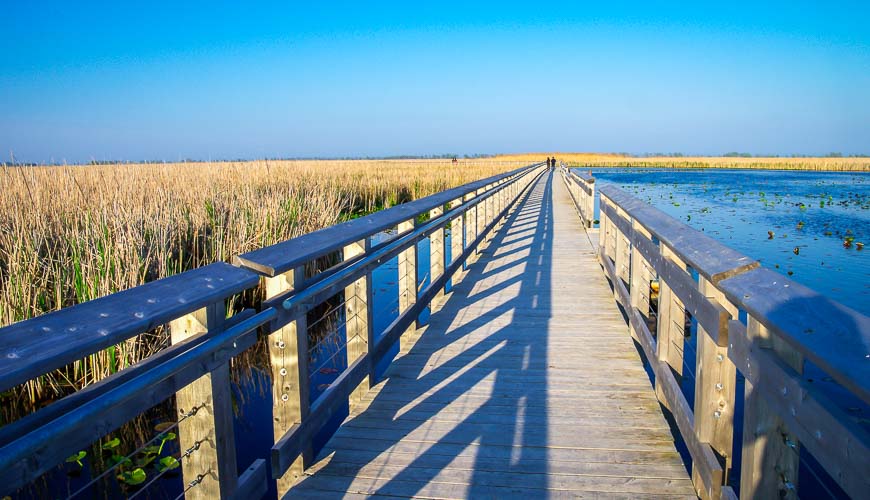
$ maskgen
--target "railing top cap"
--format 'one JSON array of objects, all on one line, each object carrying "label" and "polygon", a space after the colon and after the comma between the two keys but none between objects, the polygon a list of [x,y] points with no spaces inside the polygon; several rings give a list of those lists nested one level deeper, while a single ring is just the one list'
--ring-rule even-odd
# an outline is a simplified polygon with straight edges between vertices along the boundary
[{"label": "railing top cap", "polygon": [[864,401],[870,404],[870,318],[769,269],[759,268],[721,281],[718,286],[730,300],[821,368]]},{"label": "railing top cap", "polygon": [[569,171],[571,174],[588,183],[594,183],[595,179],[592,175],[587,172],[584,172],[577,168],[570,168]]},{"label": "railing top cap", "polygon": [[136,334],[148,331],[179,317],[257,285],[260,279],[257,274],[221,262],[206,266],[33,318],[0,329],[0,392],[110,346],[120,343]]},{"label": "railing top cap", "polygon": [[727,246],[699,231],[671,217],[662,211],[612,185],[605,185],[598,191],[611,200],[625,211],[638,223],[668,247],[675,255],[688,264],[706,279],[714,283],[731,276],[759,266],[757,261]]},{"label": "railing top cap", "polygon": [[370,215],[321,229],[310,233],[235,257],[235,263],[270,277],[279,275],[312,260],[340,249],[349,244],[371,235],[394,227],[401,222],[414,218],[423,213],[457,199],[489,184],[543,164],[537,163],[447,190],[410,202],[379,211]]}]

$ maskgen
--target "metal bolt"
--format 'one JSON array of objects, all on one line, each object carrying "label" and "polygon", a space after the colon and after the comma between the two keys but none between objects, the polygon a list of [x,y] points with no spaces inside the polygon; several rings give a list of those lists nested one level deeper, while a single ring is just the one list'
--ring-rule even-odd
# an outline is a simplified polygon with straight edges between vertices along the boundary
[{"label": "metal bolt", "polygon": [[718,391],[722,391],[724,386],[723,385],[722,383],[717,383],[715,386],[716,390]]},{"label": "metal bolt", "polygon": [[279,349],[284,349],[285,347],[285,345],[284,341],[279,340],[276,344]]},{"label": "metal bolt", "polygon": [[286,402],[287,401],[289,400],[289,395],[287,394],[283,394],[281,397],[282,401]]},{"label": "metal bolt", "polygon": [[713,413],[714,418],[719,419],[721,416],[721,411],[717,410]]},{"label": "metal bolt", "polygon": [[287,370],[285,368],[281,368],[279,372],[281,376],[286,376],[287,374]]},{"label": "metal bolt", "polygon": [[716,357],[717,362],[723,362],[724,360],[724,355],[722,354],[718,354]]}]

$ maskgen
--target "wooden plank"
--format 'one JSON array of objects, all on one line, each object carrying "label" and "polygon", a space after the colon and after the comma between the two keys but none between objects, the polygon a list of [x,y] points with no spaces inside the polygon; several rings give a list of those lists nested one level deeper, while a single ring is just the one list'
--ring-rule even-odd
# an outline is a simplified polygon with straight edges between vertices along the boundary
[{"label": "wooden plank", "polygon": [[255,270],[267,276],[276,276],[319,257],[336,251],[353,242],[397,226],[401,222],[416,218],[420,214],[470,193],[500,178],[511,177],[518,174],[529,174],[539,165],[535,164],[467,184],[377,212],[368,216],[355,219],[313,232],[267,247],[256,250],[236,257],[235,262],[239,265]]},{"label": "wooden plank", "polygon": [[[356,360],[367,353],[369,345],[374,345],[374,334],[371,313],[372,295],[373,287],[371,273],[369,272],[346,288],[344,292],[345,329],[347,342],[346,353],[348,367]],[[374,383],[374,365],[369,367],[369,374],[351,394],[349,399],[351,405],[358,402]],[[367,252],[370,247],[368,238],[346,246],[343,250],[343,259],[351,260]]]},{"label": "wooden plank", "polygon": [[[289,494],[299,496],[366,494],[449,497],[508,495],[578,496],[623,493],[634,498],[653,492],[692,496],[693,489],[629,336],[596,263],[596,255],[569,201],[567,188],[547,175],[539,178],[496,232],[505,210],[484,212],[488,221],[468,242],[467,253],[490,234],[492,242],[430,320],[414,347],[392,365],[385,380],[371,389],[324,450],[324,459]],[[442,283],[434,283],[420,292],[415,308],[424,304]],[[405,324],[413,311],[409,308],[387,331]],[[457,488],[464,482],[472,485],[474,476],[478,489]],[[550,487],[530,487],[546,478]],[[616,294],[628,296],[623,284]],[[381,343],[372,352],[377,359]],[[447,268],[445,276],[459,270]]]},{"label": "wooden plank", "polygon": [[[768,402],[765,393],[756,389],[749,378],[745,382],[743,437],[740,490],[742,495],[751,498],[768,498],[772,496],[796,499],[797,494],[799,459],[799,442]],[[768,330],[749,315],[746,336],[751,343],[776,349],[797,374],[802,373],[803,361],[799,356],[795,356],[786,345],[775,342]]]},{"label": "wooden plank", "polygon": [[256,459],[242,474],[239,478],[239,486],[235,493],[230,497],[236,500],[240,500],[259,499],[266,495],[268,488],[267,465],[265,459]]},{"label": "wooden plank", "polygon": [[[197,451],[182,461],[182,477],[188,483],[200,476],[204,476],[203,481],[187,494],[193,499],[206,499],[232,495],[237,487],[236,455],[232,419],[233,413],[229,383],[229,363],[225,363],[206,373],[176,393],[176,405],[179,415],[183,415],[198,407],[194,415],[180,421],[178,427],[179,446],[183,450],[197,447]],[[179,343],[191,337],[221,330],[225,320],[226,312],[224,302],[221,301],[170,322],[171,343]]]},{"label": "wooden plank", "polygon": [[0,392],[20,384],[105,348],[119,343],[137,334],[152,330],[174,319],[257,285],[258,279],[254,273],[222,263],[217,263],[152,282],[111,295],[53,312],[0,329]]},{"label": "wooden plank", "polygon": [[[707,443],[721,456],[725,459],[725,484],[733,462],[733,448],[736,387],[736,365],[728,358],[728,348],[717,345],[715,339],[729,338],[727,333],[720,330],[712,335],[699,322],[697,337],[697,348],[695,374],[695,431],[699,441]],[[701,276],[699,284],[700,292],[717,304],[720,300],[728,305],[730,313],[726,311],[727,317],[737,317],[738,312],[710,282]],[[728,329],[727,323],[718,328]]]},{"label": "wooden plank", "polygon": [[822,393],[801,377],[789,366],[770,351],[752,343],[747,335],[745,326],[737,321],[731,321],[732,339],[728,354],[755,389],[764,394],[763,398],[785,425],[809,451],[835,481],[854,498],[862,496],[870,487],[870,478],[865,472],[870,469],[870,436],[848,415]]},{"label": "wooden plank", "polygon": [[758,262],[726,246],[714,239],[669,216],[660,210],[641,201],[615,186],[607,185],[598,190],[628,213],[636,221],[642,225],[662,243],[671,249],[676,257],[688,264],[700,274],[715,284],[721,280],[760,266]]},{"label": "wooden plank", "polygon": [[870,403],[870,318],[830,299],[771,270],[762,268],[721,282],[718,286],[731,301],[760,322],[764,327],[823,370],[839,383],[866,403]]},{"label": "wooden plank", "polygon": [[200,377],[226,363],[229,359],[254,345],[256,341],[256,329],[274,318],[274,311],[264,311],[223,331],[210,333],[210,342],[180,344],[176,349],[156,354],[162,361],[124,384],[93,398],[88,404],[81,405],[59,416],[48,425],[44,425],[0,448],[0,484],[13,490],[26,484],[61,462],[71,454],[88,446],[100,437],[116,429],[137,415],[161,402]]},{"label": "wooden plank", "polygon": [[[398,272],[399,314],[403,313],[412,307],[417,301],[418,284],[417,271],[417,252],[416,243],[405,249],[399,254],[398,261]],[[412,347],[416,338],[415,334],[417,329],[420,325],[416,323],[416,319],[417,315],[415,315],[415,322],[411,325],[402,334],[406,339],[406,345],[402,348],[406,350]],[[400,233],[413,230],[415,223],[415,219],[411,219],[402,222],[397,226]]]},{"label": "wooden plank", "polygon": [[[276,443],[297,424],[309,415],[310,389],[307,316],[303,313],[295,316],[294,320],[279,328],[271,330],[268,336],[268,344],[272,384],[272,419],[274,442]],[[276,276],[263,278],[267,302],[304,285],[305,275],[304,267],[301,266]],[[283,495],[301,475],[304,469],[313,459],[313,452],[309,445],[284,475],[276,477],[278,493]]]},{"label": "wooden plank", "polygon": [[[442,228],[429,235],[430,257],[430,265],[429,274],[430,280],[435,280],[443,274],[445,269],[446,252],[445,243],[445,230]],[[444,290],[442,287],[436,295],[430,305],[430,311],[435,311],[441,303],[444,295]],[[430,210],[430,217],[436,218],[444,213],[444,208],[441,206]],[[504,191],[500,191],[496,196],[501,197]]]}]

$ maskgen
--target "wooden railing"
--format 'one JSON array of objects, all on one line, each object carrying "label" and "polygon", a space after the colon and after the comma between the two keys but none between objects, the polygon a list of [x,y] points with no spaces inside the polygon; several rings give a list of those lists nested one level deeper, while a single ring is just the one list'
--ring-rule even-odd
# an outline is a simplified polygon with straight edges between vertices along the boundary
[{"label": "wooden railing", "polygon": [[[691,456],[693,483],[702,498],[734,498],[734,490],[726,484],[736,456],[740,457],[740,496],[747,498],[796,498],[800,450],[803,446],[845,492],[856,499],[870,493],[870,438],[867,428],[809,378],[802,376],[807,362],[838,384],[857,405],[870,404],[870,319],[779,274],[759,266],[758,262],[716,241],[613,186],[600,187],[600,214],[599,251],[601,264],[612,285],[615,298],[625,312],[632,336],[638,342],[654,373],[656,393],[662,405],[669,410]],[[697,326],[694,407],[690,406],[678,380],[684,367],[683,350],[691,318]],[[735,399],[743,398],[743,442],[735,442]],[[737,372],[745,377],[745,393],[737,394]],[[657,311],[651,306],[658,286]]]},{"label": "wooden railing", "polygon": [[[236,257],[236,266],[217,263],[22,322],[0,329],[0,393],[157,327],[169,324],[173,346],[0,429],[0,495],[15,491],[146,410],[174,395],[179,414],[178,433],[181,450],[188,450],[181,467],[188,498],[257,498],[266,492],[268,476],[278,480],[279,493],[285,492],[311,460],[311,438],[340,407],[355,399],[375,381],[375,367],[404,332],[412,330],[419,314],[444,292],[445,286],[475,255],[493,230],[543,169],[539,163],[359,218]],[[236,438],[233,433],[229,361],[257,343],[258,337],[267,337],[273,384],[273,420],[276,439],[269,468],[265,459],[257,459],[240,477],[236,471]],[[347,368],[310,406],[306,312],[341,293],[346,317],[346,342]],[[398,256],[400,272],[398,317],[382,332],[373,331],[372,270]],[[227,319],[227,300],[257,286],[265,286],[266,298],[259,311],[244,310]],[[417,281],[417,243],[428,237],[431,250],[430,283],[420,290]],[[309,277],[304,270],[319,259],[336,258],[340,263]],[[396,236],[378,244],[372,238],[388,229],[397,229]],[[450,260],[445,245],[448,227],[451,235]]]},{"label": "wooden railing", "polygon": [[592,228],[594,223],[595,178],[589,173],[584,173],[577,170],[568,168],[566,164],[560,161],[560,172],[563,177],[580,216],[584,224],[588,228]]}]

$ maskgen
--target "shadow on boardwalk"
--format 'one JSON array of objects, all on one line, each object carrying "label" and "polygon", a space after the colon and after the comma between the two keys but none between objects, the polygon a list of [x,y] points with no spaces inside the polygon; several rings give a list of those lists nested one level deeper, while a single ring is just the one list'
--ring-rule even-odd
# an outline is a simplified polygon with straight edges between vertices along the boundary
[{"label": "shadow on boardwalk", "polygon": [[[432,315],[429,325],[411,350],[389,369],[386,380],[373,390],[374,401],[341,428],[320,456],[332,455],[327,464],[314,467],[317,475],[304,480],[291,491],[291,497],[311,497],[314,489],[338,492],[407,496],[482,497],[547,488],[547,327],[534,329],[536,322],[544,326],[551,315],[549,283],[552,231],[552,176],[546,176],[529,192],[461,282],[456,285],[441,310]],[[504,490],[492,476],[512,471],[523,472],[523,487]],[[523,311],[519,330],[510,319],[517,309]],[[509,300],[500,300],[508,288],[516,289]],[[390,461],[405,464],[401,470],[391,470]],[[494,269],[487,265],[497,258],[500,266]]]}]

